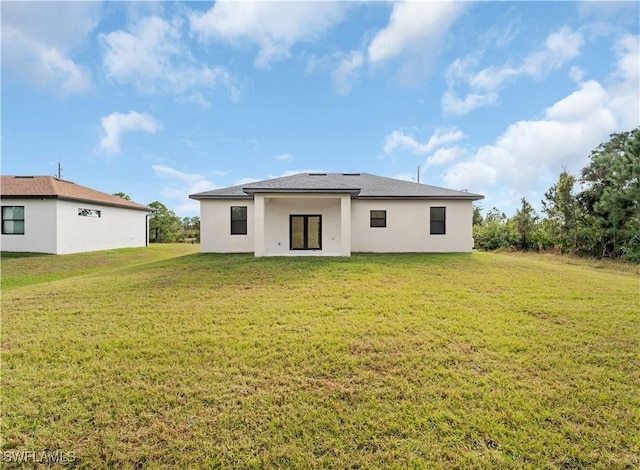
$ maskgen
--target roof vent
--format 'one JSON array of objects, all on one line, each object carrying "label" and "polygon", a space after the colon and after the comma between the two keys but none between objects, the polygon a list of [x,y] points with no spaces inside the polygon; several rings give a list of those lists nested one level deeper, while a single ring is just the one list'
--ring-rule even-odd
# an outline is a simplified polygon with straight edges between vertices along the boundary
[{"label": "roof vent", "polygon": [[15,178],[26,178],[24,179],[28,178],[32,179],[35,177],[31,176],[15,176]]},{"label": "roof vent", "polygon": [[324,173],[309,173],[309,176],[325,176],[328,174]]},{"label": "roof vent", "polygon": [[359,173],[343,173],[343,176],[361,176],[361,174]]}]

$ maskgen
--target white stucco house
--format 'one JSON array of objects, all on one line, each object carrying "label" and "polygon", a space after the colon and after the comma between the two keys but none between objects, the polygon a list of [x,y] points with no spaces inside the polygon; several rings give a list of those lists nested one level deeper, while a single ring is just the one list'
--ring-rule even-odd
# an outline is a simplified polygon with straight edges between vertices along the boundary
[{"label": "white stucco house", "polygon": [[470,252],[473,248],[472,225],[473,201],[483,199],[482,195],[431,186],[362,173],[305,173],[194,194],[190,198],[200,201],[201,235],[201,251],[221,253],[230,252],[252,252],[257,256],[350,256],[352,252]]},{"label": "white stucco house", "polygon": [[2,215],[2,231],[0,245],[1,251],[63,254],[131,247],[145,247],[148,243],[148,216],[153,210],[147,206],[126,200],[67,181],[50,176],[0,176],[0,196]]}]

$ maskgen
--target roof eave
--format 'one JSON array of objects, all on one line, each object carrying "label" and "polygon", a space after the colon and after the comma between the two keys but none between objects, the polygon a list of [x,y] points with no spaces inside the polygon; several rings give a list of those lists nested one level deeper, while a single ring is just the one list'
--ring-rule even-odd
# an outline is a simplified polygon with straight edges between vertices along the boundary
[{"label": "roof eave", "polygon": [[228,200],[237,199],[241,199],[252,200],[253,197],[245,194],[241,195],[217,194],[212,195],[204,194],[193,194],[188,196],[189,198],[195,200],[220,199],[222,200],[226,199]]},{"label": "roof eave", "polygon": [[119,204],[115,202],[98,201],[90,199],[73,197],[63,196],[57,196],[57,198],[63,200],[83,202],[112,207],[122,208],[136,210],[148,212],[152,212],[155,210],[150,207],[142,205],[138,205],[134,206],[125,204]]},{"label": "roof eave", "polygon": [[349,194],[356,197],[360,192],[359,188],[349,189],[338,188],[334,189],[319,189],[297,188],[243,188],[244,192],[250,195],[259,194],[283,194],[281,193],[290,194]]},{"label": "roof eave", "polygon": [[90,199],[71,197],[56,195],[1,195],[0,199],[38,199],[43,200],[50,199],[81,202],[104,206],[115,207],[149,212],[153,212],[153,209],[147,206],[142,205],[134,206],[123,204],[112,203]]},{"label": "roof eave", "polygon": [[484,199],[484,196],[472,194],[461,196],[370,196],[363,196],[355,192],[339,191],[341,192],[331,191],[296,191],[286,190],[272,191],[260,190],[244,195],[217,195],[195,194],[189,195],[189,198],[195,200],[206,200],[210,199],[221,200],[229,200],[238,199],[253,200],[253,194],[285,193],[288,194],[307,194],[311,193],[334,194],[351,194],[352,197],[364,200],[472,200],[472,201]]},{"label": "roof eave", "polygon": [[385,200],[393,199],[396,200],[477,200],[484,199],[484,196],[480,195],[449,196],[443,195],[424,196],[416,195],[406,195],[400,196],[396,195],[392,196],[386,196],[366,195],[364,196],[360,195],[357,199]]}]

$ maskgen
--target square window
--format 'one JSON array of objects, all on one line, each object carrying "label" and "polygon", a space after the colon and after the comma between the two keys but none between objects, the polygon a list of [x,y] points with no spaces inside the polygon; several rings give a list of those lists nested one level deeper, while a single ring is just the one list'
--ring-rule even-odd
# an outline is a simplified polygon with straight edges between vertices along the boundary
[{"label": "square window", "polygon": [[386,227],[386,210],[370,210],[370,227]]},{"label": "square window", "polygon": [[24,212],[24,206],[2,206],[2,234],[10,234],[21,235],[25,233]]}]

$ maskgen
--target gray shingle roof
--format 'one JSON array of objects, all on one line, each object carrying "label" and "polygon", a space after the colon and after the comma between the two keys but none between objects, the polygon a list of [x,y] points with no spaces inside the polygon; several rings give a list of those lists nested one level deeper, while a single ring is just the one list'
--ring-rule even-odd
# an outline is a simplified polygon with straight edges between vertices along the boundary
[{"label": "gray shingle roof", "polygon": [[229,199],[242,198],[251,199],[255,193],[316,193],[349,194],[358,198],[370,198],[391,199],[396,198],[419,199],[457,199],[476,200],[484,198],[482,195],[400,180],[363,173],[302,173],[296,175],[278,178],[209,191],[190,195],[189,197],[196,200],[209,199]]}]

